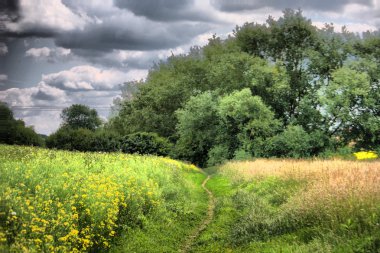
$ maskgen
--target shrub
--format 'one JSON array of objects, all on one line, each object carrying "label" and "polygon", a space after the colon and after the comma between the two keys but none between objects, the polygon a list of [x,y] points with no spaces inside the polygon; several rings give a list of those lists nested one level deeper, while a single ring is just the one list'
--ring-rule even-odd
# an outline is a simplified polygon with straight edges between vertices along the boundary
[{"label": "shrub", "polygon": [[288,157],[297,158],[310,156],[310,151],[311,147],[310,140],[310,136],[301,126],[295,125],[297,126],[288,126],[286,130],[283,132],[270,138],[266,146],[266,156],[271,157],[271,156],[280,157]]},{"label": "shrub", "polygon": [[228,146],[224,145],[217,145],[210,149],[210,150],[208,153],[208,159],[207,164],[208,166],[212,166],[216,165],[221,164],[226,161],[229,157],[228,158],[229,154]]},{"label": "shrub", "polygon": [[89,151],[100,151],[105,152],[120,151],[120,137],[116,134],[112,132],[108,132],[104,130],[98,130],[94,132],[88,129],[81,128],[77,129],[73,129],[69,127],[62,127],[56,132],[48,137],[46,141],[47,148],[53,148],[66,150]]},{"label": "shrub", "polygon": [[239,161],[244,160],[248,160],[252,159],[252,155],[250,153],[243,149],[239,149],[235,151],[234,156],[234,160],[238,160]]},{"label": "shrub", "polygon": [[[84,153],[0,145],[0,252],[106,252],[122,232],[138,233],[137,227],[145,228],[149,223],[159,219],[167,219],[176,216],[183,217],[194,207],[192,191],[196,185],[189,178],[189,172],[193,176],[200,175],[196,167],[165,158],[135,156],[118,153],[110,154]],[[176,215],[166,207],[178,206]],[[169,192],[175,192],[175,197],[171,199],[166,198]]]},{"label": "shrub", "polygon": [[26,127],[24,121],[20,120],[15,120],[11,111],[6,104],[0,102],[0,143],[21,145],[43,146],[43,139],[36,133],[32,127]]},{"label": "shrub", "polygon": [[124,136],[121,140],[121,148],[122,152],[131,154],[135,153],[142,154],[150,154],[163,156],[167,156],[170,151],[172,146],[170,142],[166,139],[157,135],[156,133],[138,132],[140,133],[136,133]]}]

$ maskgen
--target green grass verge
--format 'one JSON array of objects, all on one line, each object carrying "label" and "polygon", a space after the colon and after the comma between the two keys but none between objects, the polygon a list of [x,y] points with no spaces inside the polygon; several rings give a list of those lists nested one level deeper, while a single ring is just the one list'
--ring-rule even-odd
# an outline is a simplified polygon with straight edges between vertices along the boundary
[{"label": "green grass verge", "polygon": [[[364,220],[354,220],[355,217],[362,217],[358,214],[352,214],[352,221],[340,224],[338,228],[329,226],[327,222],[320,222],[312,216],[304,216],[300,214],[290,213],[286,207],[291,202],[293,198],[308,187],[307,182],[273,177],[269,177],[248,181],[232,181],[228,176],[220,174],[217,169],[213,168],[207,170],[214,174],[207,186],[214,194],[216,198],[216,206],[215,219],[201,235],[196,242],[191,252],[296,252],[357,252],[380,252],[380,242],[379,209],[373,213],[373,217],[370,217],[368,210],[363,210]],[[335,218],[326,216],[326,220]]]},{"label": "green grass verge", "polygon": [[187,236],[197,227],[204,218],[207,210],[207,203],[208,199],[207,195],[200,186],[205,178],[205,174],[195,173],[186,173],[185,176],[190,184],[190,191],[188,196],[181,204],[185,203],[186,205],[182,207],[180,212],[176,212],[172,207],[167,207],[160,210],[150,217],[149,221],[145,224],[144,228],[138,228],[130,229],[123,233],[121,237],[116,241],[110,252],[114,253],[131,252],[155,252],[159,253],[164,252],[178,252]]},{"label": "green grass verge", "polygon": [[0,145],[0,252],[164,252],[177,252],[186,238],[206,215],[208,199],[200,184],[206,177],[197,167],[166,158],[151,156],[128,155],[117,153],[89,153],[58,151],[37,148]]}]

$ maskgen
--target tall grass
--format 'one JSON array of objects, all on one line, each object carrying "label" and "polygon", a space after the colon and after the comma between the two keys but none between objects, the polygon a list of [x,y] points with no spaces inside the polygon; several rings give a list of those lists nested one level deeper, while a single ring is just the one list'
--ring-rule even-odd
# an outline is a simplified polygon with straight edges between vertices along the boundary
[{"label": "tall grass", "polygon": [[166,158],[118,154],[105,154],[56,151],[27,147],[21,147],[0,145],[0,244],[0,250],[9,250],[13,252],[73,252],[102,251],[109,249],[115,237],[127,229],[137,227],[143,227],[152,213],[163,211],[182,213],[189,212],[190,207],[187,202],[193,186],[185,174],[200,172],[195,166],[185,164]]},{"label": "tall grass", "polygon": [[232,229],[233,241],[238,244],[256,241],[268,240],[273,237],[293,234],[297,240],[307,243],[318,241],[324,244],[331,244],[329,248],[344,252],[379,252],[380,245],[380,164],[378,160],[369,162],[359,161],[325,160],[270,160],[261,159],[251,162],[230,162],[221,167],[219,172],[231,179],[239,189],[234,198],[235,207],[242,214]]}]

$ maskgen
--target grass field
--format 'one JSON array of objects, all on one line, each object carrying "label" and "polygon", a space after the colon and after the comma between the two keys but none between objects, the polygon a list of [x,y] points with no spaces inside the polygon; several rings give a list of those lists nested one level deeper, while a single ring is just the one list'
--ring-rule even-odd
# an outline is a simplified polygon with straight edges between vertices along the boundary
[{"label": "grass field", "polygon": [[200,186],[205,176],[198,168],[166,158],[119,154],[105,154],[56,151],[35,148],[0,145],[0,152],[0,251],[23,252],[102,252],[106,251],[117,252],[177,252],[186,237],[201,221],[207,209],[207,195]]},{"label": "grass field", "polygon": [[207,176],[201,170],[193,166],[166,158],[147,156],[56,151],[37,148],[0,145],[0,252],[199,252],[380,252],[380,161],[306,160],[258,160],[246,162],[230,162],[222,166],[205,169],[211,176],[206,185],[207,189],[201,186]]},{"label": "grass field", "polygon": [[380,161],[367,162],[332,160],[328,161],[316,160],[305,161],[299,160],[257,160],[252,162],[230,162],[218,168],[211,168],[209,172],[214,173],[214,179],[207,185],[215,194],[217,198],[216,218],[214,222],[201,236],[192,252],[380,252]]}]

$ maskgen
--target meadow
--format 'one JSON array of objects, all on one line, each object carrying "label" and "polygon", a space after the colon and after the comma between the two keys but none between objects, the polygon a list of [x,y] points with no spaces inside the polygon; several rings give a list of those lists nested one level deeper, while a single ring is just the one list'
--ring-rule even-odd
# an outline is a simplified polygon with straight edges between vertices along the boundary
[{"label": "meadow", "polygon": [[84,153],[47,150],[38,148],[0,145],[0,252],[102,252],[106,251],[117,252],[176,252],[186,237],[201,220],[206,211],[207,195],[199,186],[205,177],[195,166],[178,162],[170,159],[150,156],[127,155],[119,153]]},{"label": "meadow", "polygon": [[210,168],[209,172],[214,173],[213,180],[208,187],[215,193],[217,200],[215,221],[201,236],[192,252],[373,252],[380,252],[380,164],[378,160],[369,161],[317,160],[274,160],[258,159],[254,161],[240,162],[230,162],[217,168]]},{"label": "meadow", "polygon": [[[258,159],[250,161],[232,161],[220,166],[204,169],[212,177],[205,182],[206,173],[194,166],[167,158],[152,156],[129,155],[118,153],[88,153],[49,150],[40,148],[0,145],[0,252],[217,252],[380,252],[380,161],[376,159],[370,160],[326,160]],[[204,190],[201,182],[207,183]],[[363,153],[356,158],[364,158]]]}]

